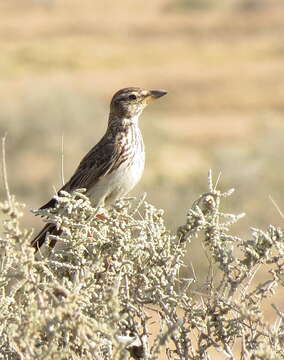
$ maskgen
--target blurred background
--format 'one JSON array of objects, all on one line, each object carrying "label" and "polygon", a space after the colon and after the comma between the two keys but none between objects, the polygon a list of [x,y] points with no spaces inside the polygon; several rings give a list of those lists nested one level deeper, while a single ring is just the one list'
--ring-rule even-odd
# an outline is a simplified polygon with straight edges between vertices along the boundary
[{"label": "blurred background", "polygon": [[126,0],[122,2],[86,0],[0,0],[0,74],[1,78],[0,97],[0,134],[8,133],[6,149],[10,189],[19,200],[27,204],[24,220],[27,227],[40,227],[42,222],[29,213],[29,209],[38,207],[47,201],[61,184],[61,139],[64,134],[64,173],[67,180],[83,156],[99,139],[106,129],[110,98],[119,88],[130,86],[168,89],[167,96],[148,107],[141,120],[147,153],[146,169],[143,179],[133,194],[147,193],[149,202],[165,210],[167,224],[172,229],[185,222],[185,211],[201,193],[207,190],[207,170],[212,168],[215,179],[221,171],[220,189],[236,188],[236,193],[228,202],[228,209],[234,212],[246,212],[247,216],[235,228],[248,236],[250,226],[265,228],[269,223],[282,224],[283,220],[269,199],[270,194],[284,210],[283,188],[284,100],[284,6],[283,0]]}]

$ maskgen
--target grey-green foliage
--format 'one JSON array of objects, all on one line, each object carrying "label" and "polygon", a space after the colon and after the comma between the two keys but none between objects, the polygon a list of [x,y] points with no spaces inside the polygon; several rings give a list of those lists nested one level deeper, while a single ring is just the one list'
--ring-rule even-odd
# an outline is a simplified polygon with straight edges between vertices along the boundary
[{"label": "grey-green foliage", "polygon": [[211,8],[217,5],[216,1],[208,0],[179,0],[176,5],[184,9],[206,9]]},{"label": "grey-green foliage", "polygon": [[[214,189],[210,175],[209,191],[201,196],[188,211],[186,221],[174,235],[165,228],[162,212],[144,200],[122,199],[109,210],[105,219],[96,217],[97,209],[93,208],[82,190],[71,195],[63,192],[58,197],[57,209],[37,211],[49,222],[56,223],[63,233],[56,239],[64,245],[47,259],[35,260],[33,249],[29,246],[31,233],[20,228],[19,222],[22,215],[21,205],[12,197],[0,205],[4,221],[0,242],[1,257],[0,340],[0,359],[42,360],[57,359],[156,359],[213,359],[211,350],[218,350],[223,358],[234,359],[284,359],[283,341],[284,337],[283,314],[275,307],[276,322],[272,324],[265,319],[262,310],[262,302],[283,286],[283,265],[284,238],[281,230],[271,226],[265,231],[254,229],[249,241],[230,235],[230,228],[242,215],[238,216],[221,213],[222,201],[233,192],[223,193]],[[187,243],[193,240],[203,242],[210,266],[219,268],[219,275],[208,277],[205,290],[197,295],[193,285],[194,280],[182,277],[179,272],[187,265],[184,261]],[[263,282],[257,283],[252,281],[257,271],[266,271],[267,276]],[[153,313],[156,322],[153,327]]]},{"label": "grey-green foliage", "polygon": [[177,8],[181,8],[184,10],[197,10],[202,11],[200,10],[206,11],[211,10],[228,8],[231,9],[247,11],[256,11],[261,9],[265,7],[270,7],[277,4],[277,0],[268,1],[262,0],[230,0],[232,1],[224,0],[218,0],[220,1],[214,0],[178,0],[174,3]]}]

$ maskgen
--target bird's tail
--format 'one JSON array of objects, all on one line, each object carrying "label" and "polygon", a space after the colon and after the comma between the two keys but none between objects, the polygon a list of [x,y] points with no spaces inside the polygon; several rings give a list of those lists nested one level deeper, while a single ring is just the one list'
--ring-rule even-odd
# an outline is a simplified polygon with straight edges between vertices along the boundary
[{"label": "bird's tail", "polygon": [[[61,231],[56,229],[56,225],[51,223],[47,223],[43,228],[35,237],[32,241],[31,244],[33,248],[34,246],[36,253],[44,243],[46,240],[46,235],[49,234],[56,235],[60,235],[61,233]],[[55,239],[52,239],[49,244],[49,248],[54,248],[56,241]]]}]

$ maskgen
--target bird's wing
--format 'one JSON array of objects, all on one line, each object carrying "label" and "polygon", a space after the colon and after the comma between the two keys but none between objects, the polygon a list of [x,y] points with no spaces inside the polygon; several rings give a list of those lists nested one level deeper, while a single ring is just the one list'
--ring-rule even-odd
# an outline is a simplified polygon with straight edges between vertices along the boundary
[{"label": "bird's wing", "polygon": [[86,188],[87,190],[91,187],[103,176],[111,172],[113,168],[115,168],[121,154],[121,147],[112,141],[110,142],[98,143],[95,147],[91,149],[89,153],[83,158],[74,174],[68,182],[64,187],[64,190],[70,191],[74,190],[78,188]]},{"label": "bird's wing", "polygon": [[[70,192],[76,189],[83,188],[89,189],[102,177],[109,173],[120,165],[121,162],[124,161],[123,150],[123,146],[119,137],[117,136],[113,139],[104,136],[99,143],[90,150],[81,161],[78,167],[70,179],[58,192],[62,190]],[[56,203],[56,199],[53,198],[39,209],[44,209],[54,207]]]}]

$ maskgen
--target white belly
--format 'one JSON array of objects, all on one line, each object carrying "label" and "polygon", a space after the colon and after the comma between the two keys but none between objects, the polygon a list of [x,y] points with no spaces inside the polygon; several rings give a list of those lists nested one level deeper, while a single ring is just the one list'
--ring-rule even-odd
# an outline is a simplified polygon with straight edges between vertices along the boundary
[{"label": "white belly", "polygon": [[118,199],[125,196],[128,192],[132,190],[134,186],[138,183],[142,176],[144,168],[145,156],[144,158],[144,151],[143,154],[138,154],[133,158],[130,167],[127,162],[124,163],[118,168],[104,176],[101,177],[98,181],[87,193],[94,205],[98,205],[107,206],[111,204]]}]

